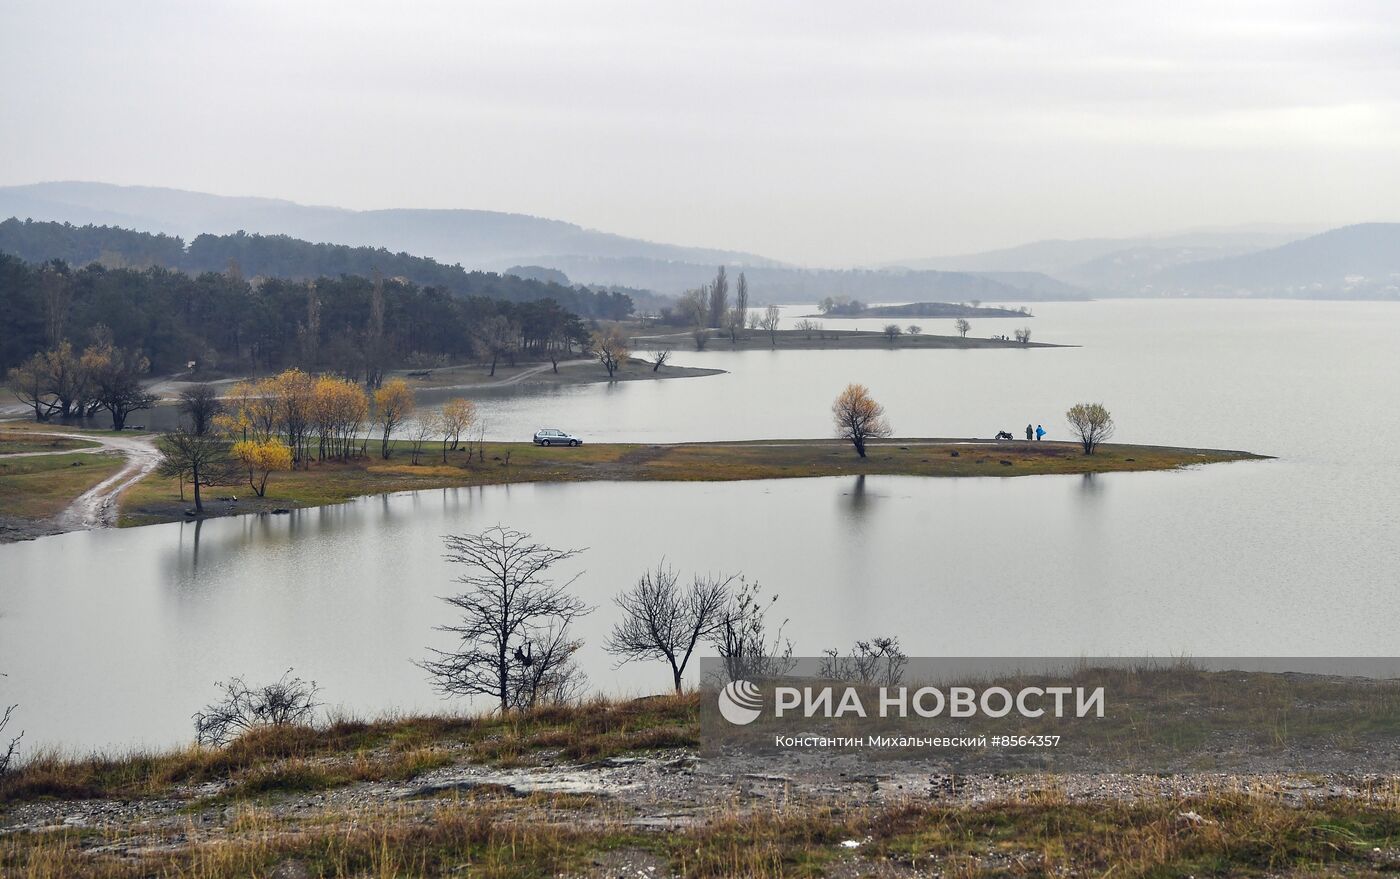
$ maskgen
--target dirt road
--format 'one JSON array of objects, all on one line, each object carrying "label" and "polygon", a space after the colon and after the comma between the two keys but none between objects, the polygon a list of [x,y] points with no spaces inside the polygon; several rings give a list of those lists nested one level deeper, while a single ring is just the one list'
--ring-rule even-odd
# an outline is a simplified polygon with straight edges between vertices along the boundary
[{"label": "dirt road", "polygon": [[122,492],[154,469],[159,463],[160,455],[149,436],[104,436],[92,434],[66,434],[56,433],[49,435],[88,440],[99,443],[103,449],[121,453],[128,461],[122,469],[78,497],[55,519],[58,529],[66,531],[115,526],[116,522],[116,502]]}]

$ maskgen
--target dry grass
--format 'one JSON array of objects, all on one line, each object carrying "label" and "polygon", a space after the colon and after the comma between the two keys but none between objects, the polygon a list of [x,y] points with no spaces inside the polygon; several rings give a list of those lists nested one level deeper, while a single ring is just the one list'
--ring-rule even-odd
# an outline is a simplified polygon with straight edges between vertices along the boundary
[{"label": "dry grass", "polygon": [[250,795],[276,790],[320,790],[364,781],[403,780],[458,761],[518,765],[544,758],[586,761],[628,752],[698,746],[697,697],[693,694],[626,701],[598,701],[579,706],[543,708],[508,716],[423,716],[374,721],[340,719],[320,728],[294,726],[256,729],[223,748],[192,747],[172,752],[99,755],[76,759],[53,753],[40,753],[0,781],[0,804],[44,798],[75,799],[169,795],[180,786],[213,781],[227,781],[233,795]]},{"label": "dry grass", "polygon": [[86,453],[61,453],[50,455],[9,459],[0,458],[0,516],[34,520],[48,519],[62,511],[78,496],[120,469],[124,463],[123,457],[113,455]]},{"label": "dry grass", "polygon": [[57,436],[41,436],[29,431],[3,430],[0,434],[0,455],[24,453],[67,451],[97,447],[97,443],[91,441]]},{"label": "dry grass", "polygon": [[[1180,800],[1145,803],[1069,803],[1050,790],[1041,794],[971,806],[953,806],[918,800],[865,809],[793,804],[750,812],[724,806],[697,826],[660,833],[633,828],[603,802],[538,796],[526,801],[497,798],[490,793],[438,803],[428,814],[415,808],[372,809],[322,814],[313,823],[242,806],[224,833],[210,834],[190,825],[180,845],[131,853],[143,841],[139,831],[96,838],[77,830],[13,833],[0,838],[0,873],[18,877],[128,879],[144,876],[203,877],[265,876],[293,861],[305,875],[325,877],[618,875],[609,865],[609,854],[642,854],[684,877],[760,877],[838,875],[932,875],[974,877],[1085,875],[1122,877],[1330,875],[1383,875],[1395,871],[1400,841],[1400,813],[1393,795],[1292,807],[1271,796],[1217,792]],[[847,839],[861,843],[853,850],[842,845]],[[99,841],[110,850],[92,852]]]},{"label": "dry grass", "polygon": [[[419,466],[411,465],[407,449],[399,444],[389,462],[376,456],[344,462],[313,462],[308,469],[273,475],[266,499],[254,499],[244,486],[225,490],[240,497],[237,503],[206,500],[208,515],[248,513],[279,507],[302,507],[332,504],[363,496],[420,489],[536,482],[621,481],[724,481],[853,475],[972,476],[1014,476],[1160,470],[1260,457],[1249,453],[1164,447],[1109,445],[1086,457],[1075,444],[1015,442],[973,445],[958,441],[908,439],[873,443],[865,460],[857,457],[849,444],[828,440],[785,440],[654,445],[628,444],[587,444],[578,448],[541,448],[529,443],[487,443],[482,461],[468,460],[465,452],[450,453],[445,464],[437,448],[428,449]],[[150,476],[122,495],[122,525],[136,525],[183,519],[189,503],[179,501],[178,482]]]}]

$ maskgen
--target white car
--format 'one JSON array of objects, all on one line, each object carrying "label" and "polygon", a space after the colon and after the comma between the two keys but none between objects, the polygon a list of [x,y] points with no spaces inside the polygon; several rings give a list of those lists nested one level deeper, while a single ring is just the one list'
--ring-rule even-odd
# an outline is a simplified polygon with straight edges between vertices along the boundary
[{"label": "white car", "polygon": [[537,430],[533,437],[533,442],[538,445],[545,446],[558,445],[579,446],[583,443],[582,439],[560,430],[546,428]]}]

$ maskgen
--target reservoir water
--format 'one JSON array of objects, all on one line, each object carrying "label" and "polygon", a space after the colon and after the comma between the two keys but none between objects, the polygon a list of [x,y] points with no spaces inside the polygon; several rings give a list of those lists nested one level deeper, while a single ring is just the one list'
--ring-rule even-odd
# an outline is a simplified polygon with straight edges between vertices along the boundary
[{"label": "reservoir water", "polygon": [[[563,576],[582,570],[576,591],[598,609],[581,623],[582,661],[594,689],[623,695],[660,691],[668,679],[661,664],[615,666],[600,647],[612,622],[611,597],[662,556],[683,571],[741,572],[781,596],[774,611],[803,655],[877,635],[896,635],[914,655],[1395,655],[1400,649],[1400,349],[1393,343],[1400,303],[1121,300],[1037,305],[1035,319],[973,322],[975,336],[1031,325],[1036,339],[1083,346],[1041,350],[676,353],[675,362],[729,370],[716,377],[477,394],[492,438],[521,438],[540,426],[559,426],[597,440],[664,441],[828,436],[830,401],[849,380],[868,384],[902,436],[985,436],[1037,422],[1064,439],[1063,411],[1076,400],[1101,400],[1115,412],[1121,441],[1249,449],[1279,458],[1171,473],[931,480],[879,477],[733,483],[536,485],[418,492],[293,513],[65,535],[0,547],[0,694],[0,703],[19,703],[26,744],[86,749],[188,742],[191,715],[214,695],[214,682],[239,673],[261,681],[290,668],[321,683],[324,701],[361,713],[446,708],[411,661],[449,643],[432,627],[447,620],[451,567],[440,559],[441,535],[503,523],[557,546],[589,548]],[[947,332],[943,322],[921,320],[927,332]]]}]

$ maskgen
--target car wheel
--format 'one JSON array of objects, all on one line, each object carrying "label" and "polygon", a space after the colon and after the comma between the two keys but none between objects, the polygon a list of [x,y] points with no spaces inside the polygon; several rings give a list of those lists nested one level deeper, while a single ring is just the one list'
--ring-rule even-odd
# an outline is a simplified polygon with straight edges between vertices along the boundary
[{"label": "car wheel", "polygon": [[578,440],[574,440],[570,442],[570,446],[575,447],[576,447],[581,444]]},{"label": "car wheel", "polygon": [[551,441],[546,439],[541,441],[541,445],[545,446],[547,447],[551,445]]}]

